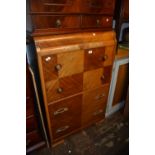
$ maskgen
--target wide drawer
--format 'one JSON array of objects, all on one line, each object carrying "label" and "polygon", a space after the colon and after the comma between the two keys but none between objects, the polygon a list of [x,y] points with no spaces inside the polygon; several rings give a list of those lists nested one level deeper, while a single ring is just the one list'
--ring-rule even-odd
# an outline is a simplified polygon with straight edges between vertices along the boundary
[{"label": "wide drawer", "polygon": [[33,12],[53,12],[51,13],[56,12],[54,13],[58,12],[65,13],[72,12],[76,12],[76,8],[78,7],[74,7],[78,4],[75,3],[75,0],[30,0],[30,11]]},{"label": "wide drawer", "polygon": [[47,29],[51,28],[56,29],[68,29],[79,28],[80,26],[80,16],[76,15],[32,15],[32,19],[34,26],[35,29]]},{"label": "wide drawer", "polygon": [[80,127],[81,121],[81,113],[82,99],[82,95],[78,95],[76,96],[71,98],[49,105],[49,112],[51,123],[53,135],[54,138],[57,138],[66,134]]},{"label": "wide drawer", "polygon": [[114,19],[110,16],[102,16],[96,15],[98,16],[90,15],[83,15],[82,18],[82,23],[81,27],[84,28],[112,28],[112,19]]}]

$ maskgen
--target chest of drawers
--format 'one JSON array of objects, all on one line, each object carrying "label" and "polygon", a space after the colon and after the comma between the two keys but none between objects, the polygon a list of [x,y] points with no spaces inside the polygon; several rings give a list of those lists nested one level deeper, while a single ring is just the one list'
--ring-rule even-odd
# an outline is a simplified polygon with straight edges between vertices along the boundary
[{"label": "chest of drawers", "polygon": [[33,35],[39,35],[67,33],[86,31],[95,30],[93,29],[100,30],[112,30],[112,24],[113,16],[115,8],[115,0],[29,0],[29,9],[28,14],[31,15],[32,22],[33,28]]},{"label": "chest of drawers", "polygon": [[111,77],[112,68],[114,57],[116,45],[115,32],[111,31],[107,32],[90,32],[71,34],[34,37],[34,40],[36,48],[41,81],[44,103],[46,111],[46,115],[50,137],[52,144],[62,139],[66,136],[74,132],[100,120],[104,118]]}]

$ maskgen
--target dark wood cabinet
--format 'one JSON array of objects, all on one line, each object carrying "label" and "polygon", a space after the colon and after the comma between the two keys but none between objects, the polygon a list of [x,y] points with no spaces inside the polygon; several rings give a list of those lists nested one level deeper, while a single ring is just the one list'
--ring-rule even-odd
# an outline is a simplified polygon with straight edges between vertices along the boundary
[{"label": "dark wood cabinet", "polygon": [[82,31],[99,30],[112,30],[112,25],[113,17],[115,6],[115,0],[29,0],[29,9],[28,14],[31,15],[33,30],[33,35],[57,34],[62,33],[78,32]]},{"label": "dark wood cabinet", "polygon": [[35,97],[33,85],[31,74],[28,68],[28,64],[27,63],[26,72],[26,152],[28,153],[32,151],[42,147],[46,145],[44,135],[43,137],[43,133],[41,129],[41,124],[39,122],[39,118],[36,110],[35,103]]}]

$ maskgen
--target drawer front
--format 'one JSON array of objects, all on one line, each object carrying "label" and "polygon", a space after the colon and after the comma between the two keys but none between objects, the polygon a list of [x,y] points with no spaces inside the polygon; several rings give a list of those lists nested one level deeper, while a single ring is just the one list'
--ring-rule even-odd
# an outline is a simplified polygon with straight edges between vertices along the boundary
[{"label": "drawer front", "polygon": [[60,15],[57,16],[53,15],[32,15],[32,19],[34,26],[35,29],[44,29],[53,28],[54,30],[58,29],[58,30],[62,29],[66,29],[79,28],[80,26],[80,16],[70,15],[66,16]]},{"label": "drawer front", "polygon": [[82,92],[83,88],[83,73],[79,73],[81,74],[77,74],[70,76],[66,77],[55,80],[50,81],[45,84],[46,85],[46,89],[47,99],[48,103],[56,100],[62,98],[72,95],[77,93]]},{"label": "drawer front", "polygon": [[32,131],[36,129],[37,129],[37,122],[35,117],[33,116],[31,117],[26,119],[26,131],[27,133]]},{"label": "drawer front", "polygon": [[49,108],[49,113],[51,121],[52,129],[53,134],[54,138],[57,138],[70,132],[80,127],[81,121],[81,113],[82,99],[82,95],[77,95],[77,96],[61,101],[50,105]]},{"label": "drawer front", "polygon": [[103,66],[104,58],[105,48],[94,48],[96,49],[91,49],[85,50],[84,65],[84,71],[93,70],[93,69],[102,68]]},{"label": "drawer front", "polygon": [[112,17],[108,16],[100,16],[86,15],[87,16],[82,16],[82,23],[81,27],[84,28],[94,28],[92,27],[97,28],[112,28]]},{"label": "drawer front", "polygon": [[85,91],[101,87],[105,84],[110,83],[111,76],[112,66],[108,66],[106,67],[97,69],[89,71],[84,72],[83,85],[83,87],[84,91]]},{"label": "drawer front", "polygon": [[79,73],[82,73],[84,69],[83,65],[84,61],[84,52],[82,51],[77,51],[73,52],[70,52],[62,53],[55,55],[56,54],[51,55],[47,55],[42,57],[42,64],[43,68],[44,80],[47,81],[56,80],[57,78],[64,77]]},{"label": "drawer front", "polygon": [[115,0],[82,0],[82,2],[80,8],[81,12],[92,13],[92,12],[95,13],[102,13],[109,14],[113,15],[115,6]]},{"label": "drawer front", "polygon": [[34,145],[37,144],[37,143],[42,141],[42,138],[37,130],[34,131],[27,134],[26,135],[26,147],[29,147]]},{"label": "drawer front", "polygon": [[104,85],[106,86],[93,90],[94,91],[85,92],[83,96],[83,100],[82,113],[82,124],[88,123],[99,118],[103,118],[105,113],[106,106],[109,90],[109,85]]},{"label": "drawer front", "polygon": [[76,12],[75,1],[76,0],[30,0],[30,11],[35,12],[60,12],[64,13],[71,12]]}]

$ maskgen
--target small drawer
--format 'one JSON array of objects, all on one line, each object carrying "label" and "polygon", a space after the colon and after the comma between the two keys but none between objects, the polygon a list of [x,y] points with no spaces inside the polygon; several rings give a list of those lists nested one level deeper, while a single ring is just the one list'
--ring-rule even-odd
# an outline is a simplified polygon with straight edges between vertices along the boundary
[{"label": "small drawer", "polygon": [[32,15],[32,19],[35,29],[47,29],[51,28],[54,29],[72,29],[79,28],[80,26],[80,16],[72,15],[66,15],[68,16],[62,15]]},{"label": "small drawer", "polygon": [[54,138],[57,138],[66,134],[74,130],[75,129],[80,127],[81,117],[81,111],[82,99],[82,95],[78,95],[76,96],[71,98],[49,105],[49,113],[51,121],[52,130]]},{"label": "small drawer", "polygon": [[37,130],[34,131],[26,134],[26,147],[29,147],[34,145],[42,141],[42,138]]},{"label": "small drawer", "polygon": [[36,129],[37,127],[37,123],[36,119],[32,114],[32,116],[27,118],[26,121],[26,131],[27,133],[32,131]]},{"label": "small drawer", "polygon": [[88,15],[84,15],[86,16],[82,16],[82,23],[81,27],[84,28],[112,28],[112,17],[110,16],[100,16]]},{"label": "small drawer", "polygon": [[98,13],[111,14],[111,16],[114,12],[115,6],[115,0],[82,0],[82,2],[80,6],[80,8],[81,12],[90,13]]},{"label": "small drawer", "polygon": [[104,55],[105,51],[105,48],[102,47],[102,48],[89,49],[85,50],[84,65],[84,71],[93,70],[93,69],[102,68],[104,66],[103,62],[104,64],[105,57],[105,53]]},{"label": "small drawer", "polygon": [[59,79],[50,81],[45,83],[46,89],[47,99],[48,103],[49,103],[56,100],[61,99],[68,96],[78,93],[82,92],[83,88],[83,73],[79,73],[81,74],[75,74],[71,76],[64,77]]}]

